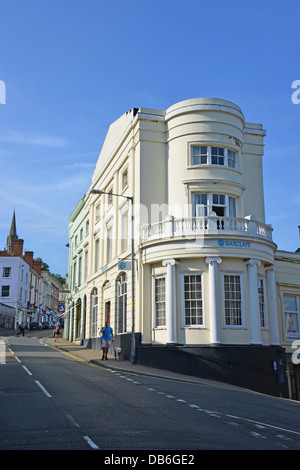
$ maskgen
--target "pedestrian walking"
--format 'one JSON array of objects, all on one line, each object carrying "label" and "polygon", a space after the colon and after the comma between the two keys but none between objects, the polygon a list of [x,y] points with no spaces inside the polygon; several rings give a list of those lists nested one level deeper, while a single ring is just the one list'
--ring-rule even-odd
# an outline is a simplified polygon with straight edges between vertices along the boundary
[{"label": "pedestrian walking", "polygon": [[55,341],[56,343],[56,341],[59,342],[60,330],[60,324],[61,323],[57,322],[56,327],[54,331]]},{"label": "pedestrian walking", "polygon": [[113,329],[110,326],[109,322],[106,322],[104,327],[101,328],[100,333],[102,333],[102,349],[103,353],[102,360],[106,359],[107,361],[108,357],[107,357],[109,346],[110,348],[111,341],[114,341]]},{"label": "pedestrian walking", "polygon": [[19,328],[19,333],[18,331],[17,335],[18,337],[21,333],[24,337],[25,333],[25,323],[22,321],[18,328]]}]

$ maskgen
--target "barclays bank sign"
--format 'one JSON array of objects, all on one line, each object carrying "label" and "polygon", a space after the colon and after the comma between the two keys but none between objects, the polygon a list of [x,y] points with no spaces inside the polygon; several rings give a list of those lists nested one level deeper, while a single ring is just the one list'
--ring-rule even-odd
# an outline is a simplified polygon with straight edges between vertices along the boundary
[{"label": "barclays bank sign", "polygon": [[219,240],[218,243],[220,247],[232,247],[247,248],[251,248],[251,243],[249,242],[239,241],[223,240]]}]

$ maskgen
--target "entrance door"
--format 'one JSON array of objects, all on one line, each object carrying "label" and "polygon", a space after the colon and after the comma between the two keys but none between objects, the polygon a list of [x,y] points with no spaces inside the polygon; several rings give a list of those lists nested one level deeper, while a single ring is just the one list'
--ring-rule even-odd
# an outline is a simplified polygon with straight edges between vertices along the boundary
[{"label": "entrance door", "polygon": [[110,301],[106,301],[108,302],[105,302],[105,322],[109,322],[110,324]]}]

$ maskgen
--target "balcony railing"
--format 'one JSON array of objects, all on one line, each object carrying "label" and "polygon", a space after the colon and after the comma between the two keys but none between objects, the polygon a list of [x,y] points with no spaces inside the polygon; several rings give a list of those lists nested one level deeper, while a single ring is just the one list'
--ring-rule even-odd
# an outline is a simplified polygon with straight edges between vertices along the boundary
[{"label": "balcony railing", "polygon": [[183,238],[186,237],[199,237],[207,235],[212,235],[221,236],[228,235],[256,237],[262,239],[272,241],[272,226],[256,221],[252,215],[244,218],[220,217],[211,215],[206,217],[184,218],[177,219],[172,217],[160,222],[143,226],[142,239],[143,243],[155,240],[177,237]]}]

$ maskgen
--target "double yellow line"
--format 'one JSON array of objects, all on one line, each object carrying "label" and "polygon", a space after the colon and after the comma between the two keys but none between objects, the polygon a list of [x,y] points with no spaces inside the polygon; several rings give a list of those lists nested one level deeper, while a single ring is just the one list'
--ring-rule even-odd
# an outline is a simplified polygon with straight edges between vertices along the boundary
[{"label": "double yellow line", "polygon": [[100,368],[104,370],[105,368],[87,361],[76,356],[68,352],[63,350],[58,347],[54,347],[50,346],[52,350],[58,351],[63,354],[77,361],[89,366],[94,367]]},{"label": "double yellow line", "polygon": [[[108,370],[108,368],[97,364],[94,364],[90,362],[80,358],[58,347],[56,347],[50,346],[50,348],[63,354],[75,360],[91,367],[99,368],[103,370]],[[144,374],[140,373],[136,373],[132,372],[122,371],[123,376],[124,375],[128,375],[141,376]]]}]

